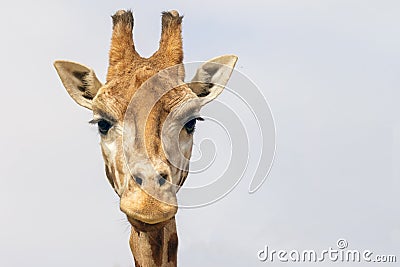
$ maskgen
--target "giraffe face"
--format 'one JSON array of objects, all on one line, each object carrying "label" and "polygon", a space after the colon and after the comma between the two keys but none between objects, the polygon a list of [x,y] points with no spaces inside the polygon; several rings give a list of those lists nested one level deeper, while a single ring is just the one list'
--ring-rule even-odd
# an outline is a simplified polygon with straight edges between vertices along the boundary
[{"label": "giraffe face", "polygon": [[135,50],[132,36],[133,24],[132,12],[119,10],[113,17],[113,32],[111,44],[107,82],[103,85],[97,78],[93,70],[81,64],[68,61],[56,61],[54,65],[68,93],[80,105],[93,111],[93,124],[97,124],[101,140],[101,149],[105,164],[106,175],[120,198],[120,208],[127,216],[132,225],[153,225],[166,222],[177,213],[177,200],[176,193],[187,177],[193,141],[194,128],[201,108],[220,94],[228,81],[237,60],[236,56],[230,55],[222,56],[209,60],[200,66],[191,82],[184,83],[184,73],[181,28],[182,17],[175,11],[162,13],[162,31],[159,50],[149,58],[143,58]]},{"label": "giraffe face", "polygon": [[[176,192],[187,177],[193,141],[193,137],[196,121],[200,119],[199,112],[202,104],[189,86],[175,77],[171,78],[164,71],[163,75],[155,74],[141,83],[133,82],[125,88],[118,82],[110,82],[101,88],[92,103],[93,117],[92,123],[97,124],[101,141],[101,147],[108,179],[121,199],[120,207],[130,220],[154,224],[165,221],[173,217],[177,211],[177,205]],[[139,75],[133,74],[131,80],[137,81],[137,76],[143,76],[141,71]],[[118,98],[123,91],[124,99]],[[124,100],[127,95],[129,101]]]}]

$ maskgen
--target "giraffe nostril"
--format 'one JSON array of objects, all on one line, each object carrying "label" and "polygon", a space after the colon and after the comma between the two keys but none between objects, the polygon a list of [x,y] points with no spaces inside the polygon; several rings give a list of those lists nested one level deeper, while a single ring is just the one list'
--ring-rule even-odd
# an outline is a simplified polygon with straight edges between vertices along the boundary
[{"label": "giraffe nostril", "polygon": [[158,181],[160,186],[164,185],[166,181],[164,178],[160,177]]},{"label": "giraffe nostril", "polygon": [[165,184],[168,178],[168,175],[166,174],[160,174],[158,181],[159,185],[162,186]]},{"label": "giraffe nostril", "polygon": [[139,177],[135,176],[134,177],[134,178],[136,182],[139,186],[141,186],[143,182],[143,179]]}]

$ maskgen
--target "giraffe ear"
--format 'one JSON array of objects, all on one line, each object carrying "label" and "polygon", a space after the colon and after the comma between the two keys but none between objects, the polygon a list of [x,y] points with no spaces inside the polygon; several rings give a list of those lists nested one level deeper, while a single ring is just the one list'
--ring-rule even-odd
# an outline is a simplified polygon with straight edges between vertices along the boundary
[{"label": "giraffe ear", "polygon": [[93,70],[81,64],[73,62],[67,61],[55,61],[54,65],[61,80],[64,86],[71,97],[80,105],[89,109],[92,109],[92,101],[95,96],[100,88],[102,87],[102,83],[98,80]]},{"label": "giraffe ear", "polygon": [[217,97],[221,93],[225,87],[232,73],[234,67],[238,59],[238,57],[234,55],[224,55],[212,59],[204,63],[198,68],[196,73],[189,85],[193,92],[199,97],[201,101],[201,106],[211,101]]}]

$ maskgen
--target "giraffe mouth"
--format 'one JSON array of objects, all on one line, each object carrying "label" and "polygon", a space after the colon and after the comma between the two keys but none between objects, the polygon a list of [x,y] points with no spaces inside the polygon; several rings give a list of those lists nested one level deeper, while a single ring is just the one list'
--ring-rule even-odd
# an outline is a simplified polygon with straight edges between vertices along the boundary
[{"label": "giraffe mouth", "polygon": [[168,221],[176,215],[178,207],[175,203],[175,205],[159,201],[148,195],[144,193],[140,194],[135,194],[127,193],[127,195],[123,195],[120,200],[120,210],[127,215],[129,221],[133,226],[137,225],[138,226],[154,225]]},{"label": "giraffe mouth", "polygon": [[133,209],[125,210],[126,206],[121,203],[120,209],[125,213],[128,219],[132,226],[137,225],[141,226],[142,225],[150,225],[148,226],[161,224],[169,220],[174,217],[177,211],[177,207],[176,206],[172,206],[168,207],[168,210],[158,211],[156,209],[152,210],[154,212],[149,214],[136,212]]}]

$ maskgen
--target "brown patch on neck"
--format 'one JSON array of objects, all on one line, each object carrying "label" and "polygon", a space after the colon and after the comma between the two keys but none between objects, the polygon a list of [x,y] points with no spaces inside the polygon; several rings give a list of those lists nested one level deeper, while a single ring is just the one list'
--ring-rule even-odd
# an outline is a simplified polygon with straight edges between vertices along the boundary
[{"label": "brown patch on neck", "polygon": [[162,248],[164,247],[164,229],[163,227],[160,231],[152,232],[149,233],[149,240],[152,252],[152,256],[155,264],[157,265],[155,266],[162,266],[162,262],[163,254]]},{"label": "brown patch on neck", "polygon": [[168,262],[171,262],[176,263],[177,261],[177,256],[178,238],[176,231],[175,233],[172,233],[168,242]]}]

